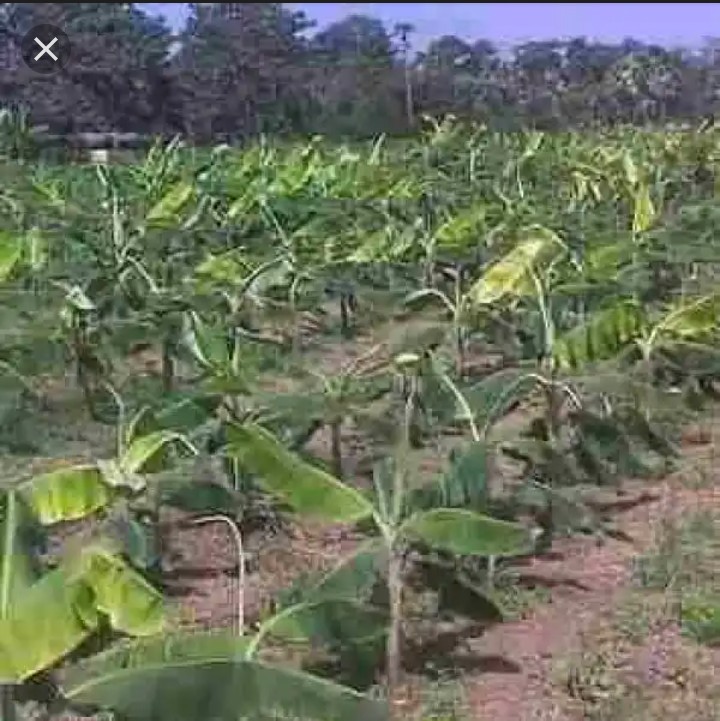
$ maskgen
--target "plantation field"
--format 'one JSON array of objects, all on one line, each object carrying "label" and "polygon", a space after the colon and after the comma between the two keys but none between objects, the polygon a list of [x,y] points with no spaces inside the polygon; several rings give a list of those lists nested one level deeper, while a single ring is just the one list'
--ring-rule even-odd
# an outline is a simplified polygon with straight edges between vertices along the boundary
[{"label": "plantation field", "polygon": [[720,719],[716,677],[720,636],[718,501],[714,449],[720,366],[716,277],[720,264],[720,135],[716,132],[647,133],[625,128],[602,134],[493,134],[444,122],[409,142],[340,147],[323,141],[195,151],[176,142],[157,146],[135,162],[110,166],[7,163],[0,166],[0,414],[0,674],[4,719],[107,712],[130,721],[287,718],[306,721],[589,719]]}]

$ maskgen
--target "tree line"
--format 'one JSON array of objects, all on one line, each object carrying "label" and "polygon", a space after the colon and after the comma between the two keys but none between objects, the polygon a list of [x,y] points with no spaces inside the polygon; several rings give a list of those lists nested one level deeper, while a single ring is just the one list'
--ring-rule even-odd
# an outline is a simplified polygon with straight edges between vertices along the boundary
[{"label": "tree line", "polygon": [[6,48],[16,48],[24,33],[39,22],[61,26],[73,42],[72,58],[59,74],[51,77],[38,76],[20,62],[10,63],[0,72],[0,106],[27,108],[33,122],[60,133],[107,131],[185,135],[198,141],[246,137],[264,133],[293,135],[315,133],[344,138],[412,134],[423,115],[440,116],[451,114],[502,129],[524,127],[551,130],[629,123],[645,125],[692,122],[712,116],[720,99],[720,42],[709,40],[700,50],[675,49],[628,39],[616,44],[579,39],[530,41],[503,53],[487,38],[469,42],[450,35],[433,40],[422,53],[413,49],[413,25],[401,22],[390,29],[376,18],[356,14],[318,30],[306,15],[277,3],[192,3],[185,28],[175,35],[163,21],[148,15],[131,3],[0,3],[0,40]]}]

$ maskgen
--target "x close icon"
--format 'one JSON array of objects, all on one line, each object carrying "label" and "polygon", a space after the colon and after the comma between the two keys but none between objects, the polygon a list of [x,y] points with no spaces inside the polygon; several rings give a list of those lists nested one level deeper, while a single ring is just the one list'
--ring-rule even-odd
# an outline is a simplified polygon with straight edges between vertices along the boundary
[{"label": "x close icon", "polygon": [[30,69],[44,75],[50,75],[60,70],[69,60],[71,53],[71,46],[68,36],[59,28],[52,25],[42,24],[31,28],[21,41],[21,51],[24,62]]}]

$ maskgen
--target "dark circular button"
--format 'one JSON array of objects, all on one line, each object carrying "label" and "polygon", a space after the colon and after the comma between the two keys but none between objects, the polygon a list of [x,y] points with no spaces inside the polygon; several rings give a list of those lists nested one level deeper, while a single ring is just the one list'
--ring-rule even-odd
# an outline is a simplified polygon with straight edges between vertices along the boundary
[{"label": "dark circular button", "polygon": [[21,54],[26,65],[32,70],[43,75],[50,75],[62,69],[70,58],[72,49],[70,41],[66,33],[56,26],[45,24],[41,24],[31,28],[21,41]]}]

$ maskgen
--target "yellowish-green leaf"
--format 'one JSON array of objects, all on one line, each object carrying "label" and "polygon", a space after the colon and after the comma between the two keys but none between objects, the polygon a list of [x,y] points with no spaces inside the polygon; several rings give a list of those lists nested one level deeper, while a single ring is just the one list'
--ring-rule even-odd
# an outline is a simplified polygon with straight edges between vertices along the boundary
[{"label": "yellowish-green leaf", "polygon": [[170,188],[167,192],[150,210],[147,215],[147,221],[152,223],[159,222],[165,222],[175,220],[182,209],[189,202],[193,195],[194,187],[192,183],[187,181],[181,181]]},{"label": "yellowish-green leaf", "polygon": [[104,480],[99,468],[95,465],[82,465],[59,469],[38,475],[20,484],[18,491],[41,523],[47,525],[63,521],[79,520],[106,506],[111,501],[111,492]]},{"label": "yellowish-green leaf", "polygon": [[257,476],[259,482],[269,491],[279,496],[298,513],[330,522],[354,522],[369,517],[373,511],[372,504],[357,490],[343,483],[328,473],[307,463],[296,454],[288,450],[267,430],[255,424],[233,425],[228,426],[228,443],[226,451],[229,456],[238,460],[243,467]]},{"label": "yellowish-green leaf", "polygon": [[655,336],[667,335],[687,339],[696,338],[714,331],[718,326],[717,320],[720,309],[720,294],[713,293],[690,301],[685,301],[670,308],[666,314],[656,325],[654,331]]},{"label": "yellowish-green leaf", "polygon": [[533,291],[532,272],[541,272],[558,257],[564,248],[564,244],[556,234],[546,228],[534,227],[528,231],[528,236],[503,257],[488,268],[479,280],[474,283],[468,294],[470,300],[476,305],[490,305],[508,296],[519,297]]},{"label": "yellowish-green leaf", "polygon": [[161,632],[165,624],[163,596],[141,576],[120,558],[102,547],[97,546],[86,550],[82,559],[84,568],[82,576],[94,593],[94,603],[97,610],[108,616],[112,627],[127,634],[137,636],[146,636]]},{"label": "yellowish-green leaf", "polygon": [[638,234],[647,231],[651,226],[655,218],[655,209],[650,194],[649,187],[643,182],[634,193],[634,207],[632,229],[633,234]]}]

